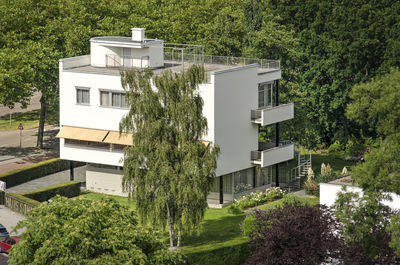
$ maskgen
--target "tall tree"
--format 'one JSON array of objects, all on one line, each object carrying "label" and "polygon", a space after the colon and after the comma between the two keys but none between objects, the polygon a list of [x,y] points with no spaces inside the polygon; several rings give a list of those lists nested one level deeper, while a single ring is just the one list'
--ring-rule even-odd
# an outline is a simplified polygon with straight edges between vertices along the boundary
[{"label": "tall tree", "polygon": [[168,224],[171,248],[175,246],[176,232],[177,238],[176,246],[180,246],[181,232],[189,232],[201,223],[207,204],[206,198],[210,190],[212,181],[215,176],[216,160],[219,150],[217,146],[206,145],[201,141],[207,130],[207,119],[202,115],[203,101],[198,92],[198,85],[204,81],[205,77],[204,67],[194,65],[182,73],[174,73],[165,70],[160,76],[155,76],[152,82],[152,73],[149,69],[144,72],[138,70],[134,70],[121,73],[121,79],[130,107],[129,113],[123,118],[120,124],[120,131],[134,133],[133,146],[125,148],[123,188],[134,199],[141,221],[164,227]]}]

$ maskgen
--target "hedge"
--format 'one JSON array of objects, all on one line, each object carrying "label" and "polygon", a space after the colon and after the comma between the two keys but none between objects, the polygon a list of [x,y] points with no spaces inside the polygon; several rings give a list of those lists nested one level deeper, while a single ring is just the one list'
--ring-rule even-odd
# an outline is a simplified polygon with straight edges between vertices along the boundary
[{"label": "hedge", "polygon": [[[70,165],[70,161],[66,160],[62,160],[58,158],[54,158],[56,159],[52,159],[44,161],[21,168],[10,171],[6,173],[0,174],[0,181],[6,182],[6,187],[9,188],[44,176],[65,170],[69,169]],[[75,166],[80,166],[85,164],[81,162],[77,162],[79,163],[75,163]]]},{"label": "hedge", "polygon": [[18,194],[21,195],[31,199],[39,202],[43,202],[48,200],[58,194],[58,195],[70,198],[73,197],[80,195],[80,189],[81,183],[78,181],[71,181],[63,183],[54,185],[43,188],[37,189],[32,191],[21,193]]},{"label": "hedge", "polygon": [[250,250],[248,246],[248,241],[236,245],[232,245],[216,249],[202,251],[194,253],[183,253],[187,256],[188,264],[193,265],[223,265],[227,264],[234,265],[239,265],[244,263],[250,254]]},{"label": "hedge", "polygon": [[4,205],[5,203],[5,192],[1,190],[0,191],[0,205]]}]

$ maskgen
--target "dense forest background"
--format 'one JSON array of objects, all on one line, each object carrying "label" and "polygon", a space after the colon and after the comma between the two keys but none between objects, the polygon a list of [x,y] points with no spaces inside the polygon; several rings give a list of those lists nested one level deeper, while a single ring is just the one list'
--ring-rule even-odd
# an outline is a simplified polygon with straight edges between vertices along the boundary
[{"label": "dense forest background", "polygon": [[295,120],[284,123],[281,138],[292,139],[309,148],[323,148],[335,144],[344,148],[364,145],[379,138],[379,132],[368,123],[360,123],[345,116],[347,104],[355,99],[350,99],[350,92],[355,85],[388,73],[400,64],[400,2],[392,0],[354,0],[350,1],[340,0],[319,1],[315,0],[169,0],[0,0],[0,104],[10,104],[14,102],[26,102],[32,92],[32,87],[42,92],[44,106],[49,109],[57,104],[58,58],[89,54],[89,39],[94,36],[112,35],[129,36],[131,27],[145,27],[147,37],[163,39],[168,42],[203,44],[207,54],[279,59],[283,73],[281,84],[281,102],[295,102]]}]

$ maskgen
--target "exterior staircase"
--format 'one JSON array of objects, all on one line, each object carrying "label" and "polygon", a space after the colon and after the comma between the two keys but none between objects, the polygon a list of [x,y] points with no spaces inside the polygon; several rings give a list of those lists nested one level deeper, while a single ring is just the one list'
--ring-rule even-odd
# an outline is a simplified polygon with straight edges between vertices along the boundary
[{"label": "exterior staircase", "polygon": [[313,167],[312,166],[312,162],[311,153],[305,154],[306,155],[301,155],[300,148],[295,148],[297,149],[295,152],[295,157],[297,157],[298,161],[298,165],[290,170],[290,172],[288,172],[288,177],[287,188],[289,192],[292,191],[300,190],[301,188],[301,179],[304,179],[305,176],[307,176],[309,168]]}]

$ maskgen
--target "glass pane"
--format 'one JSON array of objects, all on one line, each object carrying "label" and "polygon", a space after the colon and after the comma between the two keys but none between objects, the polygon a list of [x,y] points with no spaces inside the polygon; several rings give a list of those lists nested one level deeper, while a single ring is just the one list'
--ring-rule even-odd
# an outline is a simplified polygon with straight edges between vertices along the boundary
[{"label": "glass pane", "polygon": [[112,106],[121,107],[121,94],[117,93],[112,93]]},{"label": "glass pane", "polygon": [[121,94],[121,107],[125,108],[129,107],[128,106],[127,100],[125,94]]},{"label": "glass pane", "polygon": [[81,91],[82,90],[78,89],[76,91],[77,95],[76,93],[76,101],[77,103],[81,103]]},{"label": "glass pane", "polygon": [[108,94],[110,93],[102,91],[100,93],[101,97],[100,95],[100,102],[101,106],[107,106],[109,105],[108,100],[109,95]]},{"label": "glass pane", "polygon": [[258,94],[258,107],[264,107],[264,93],[266,92],[260,91]]},{"label": "glass pane", "polygon": [[90,104],[88,103],[90,103],[89,96],[89,90],[82,90],[82,103]]}]

